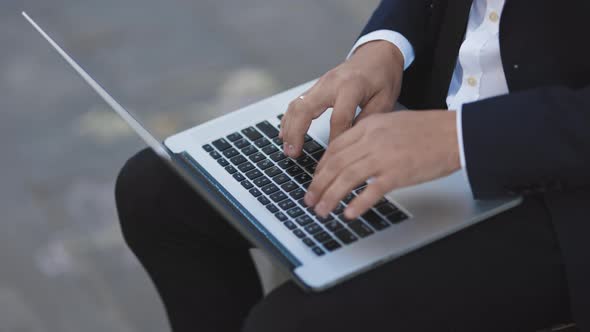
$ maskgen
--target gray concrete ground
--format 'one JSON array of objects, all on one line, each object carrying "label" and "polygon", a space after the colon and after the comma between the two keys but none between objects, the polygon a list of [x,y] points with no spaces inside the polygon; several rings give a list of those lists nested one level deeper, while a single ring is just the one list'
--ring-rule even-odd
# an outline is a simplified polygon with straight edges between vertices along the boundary
[{"label": "gray concrete ground", "polygon": [[161,304],[150,281],[122,242],[114,206],[113,187],[117,172],[126,158],[144,146],[106,107],[103,103],[20,17],[19,12],[25,8],[124,104],[162,138],[169,134],[320,75],[344,57],[377,1],[333,0],[102,0],[3,0],[0,4],[0,226],[0,332],[27,331],[91,332],[96,331],[162,331],[168,329]]}]

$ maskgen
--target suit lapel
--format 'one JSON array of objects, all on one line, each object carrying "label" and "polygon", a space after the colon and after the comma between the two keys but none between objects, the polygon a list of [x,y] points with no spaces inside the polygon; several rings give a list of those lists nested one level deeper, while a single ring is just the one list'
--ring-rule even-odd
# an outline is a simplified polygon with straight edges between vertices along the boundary
[{"label": "suit lapel", "polygon": [[433,65],[429,89],[426,98],[428,104],[436,108],[446,108],[446,97],[459,52],[460,47],[463,41],[469,17],[470,10],[473,0],[449,0],[441,26],[439,37],[435,48]]}]

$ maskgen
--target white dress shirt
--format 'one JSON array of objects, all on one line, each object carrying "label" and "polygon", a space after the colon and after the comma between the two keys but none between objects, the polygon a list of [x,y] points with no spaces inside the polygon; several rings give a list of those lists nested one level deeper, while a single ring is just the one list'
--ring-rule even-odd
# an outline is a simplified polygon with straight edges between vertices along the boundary
[{"label": "white dress shirt", "polygon": [[[463,104],[508,93],[508,89],[500,55],[499,32],[499,26],[505,0],[475,0],[471,8],[465,38],[461,46],[455,69],[452,78],[446,101],[449,110],[457,111],[457,129],[460,155],[462,168],[467,169],[463,146],[462,123],[461,111]],[[397,32],[389,30],[377,30],[361,37],[354,46],[350,54],[362,45],[370,41],[381,40],[389,41],[399,48],[404,58],[404,68],[407,69],[412,63],[414,59],[414,50],[409,41],[402,35]]]}]

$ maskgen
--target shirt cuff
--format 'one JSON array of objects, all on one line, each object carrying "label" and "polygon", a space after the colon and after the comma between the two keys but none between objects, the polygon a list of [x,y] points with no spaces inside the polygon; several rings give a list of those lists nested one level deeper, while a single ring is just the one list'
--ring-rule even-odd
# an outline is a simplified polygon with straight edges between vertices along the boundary
[{"label": "shirt cuff", "polygon": [[358,39],[350,52],[347,57],[348,58],[361,46],[369,42],[380,40],[388,41],[397,47],[401,52],[404,59],[404,70],[408,68],[413,62],[415,57],[414,50],[412,46],[408,40],[401,34],[397,32],[390,30],[378,30],[367,34]]},{"label": "shirt cuff", "polygon": [[462,104],[455,110],[456,114],[456,127],[460,159],[461,168],[465,176],[465,178],[469,186],[471,191],[471,187],[467,171],[465,154],[464,147],[463,135],[462,118]]}]

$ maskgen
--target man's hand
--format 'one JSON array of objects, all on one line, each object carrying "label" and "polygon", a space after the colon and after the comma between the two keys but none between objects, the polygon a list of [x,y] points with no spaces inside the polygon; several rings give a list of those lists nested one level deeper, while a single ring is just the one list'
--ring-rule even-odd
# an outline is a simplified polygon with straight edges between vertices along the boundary
[{"label": "man's hand", "polygon": [[305,197],[306,205],[315,206],[316,213],[324,217],[337,207],[338,202],[362,182],[371,179],[365,190],[349,204],[345,211],[345,218],[353,219],[363,214],[388,192],[394,189],[421,183],[451,174],[460,168],[460,159],[456,127],[456,113],[447,111],[423,111],[417,112],[407,111],[373,115],[361,121],[330,144],[315,173],[313,181]]},{"label": "man's hand", "polygon": [[361,46],[348,60],[327,73],[309,90],[301,97],[296,99],[290,103],[288,110],[282,119],[279,137],[284,140],[284,151],[286,155],[295,158],[300,155],[304,140],[304,136],[310,127],[312,120],[318,117],[329,108],[334,107],[330,123],[330,142],[352,126],[357,106],[363,108],[358,119],[362,119],[368,115],[392,110],[399,95],[401,87],[404,63],[403,55],[397,47],[387,41],[374,41]]}]

